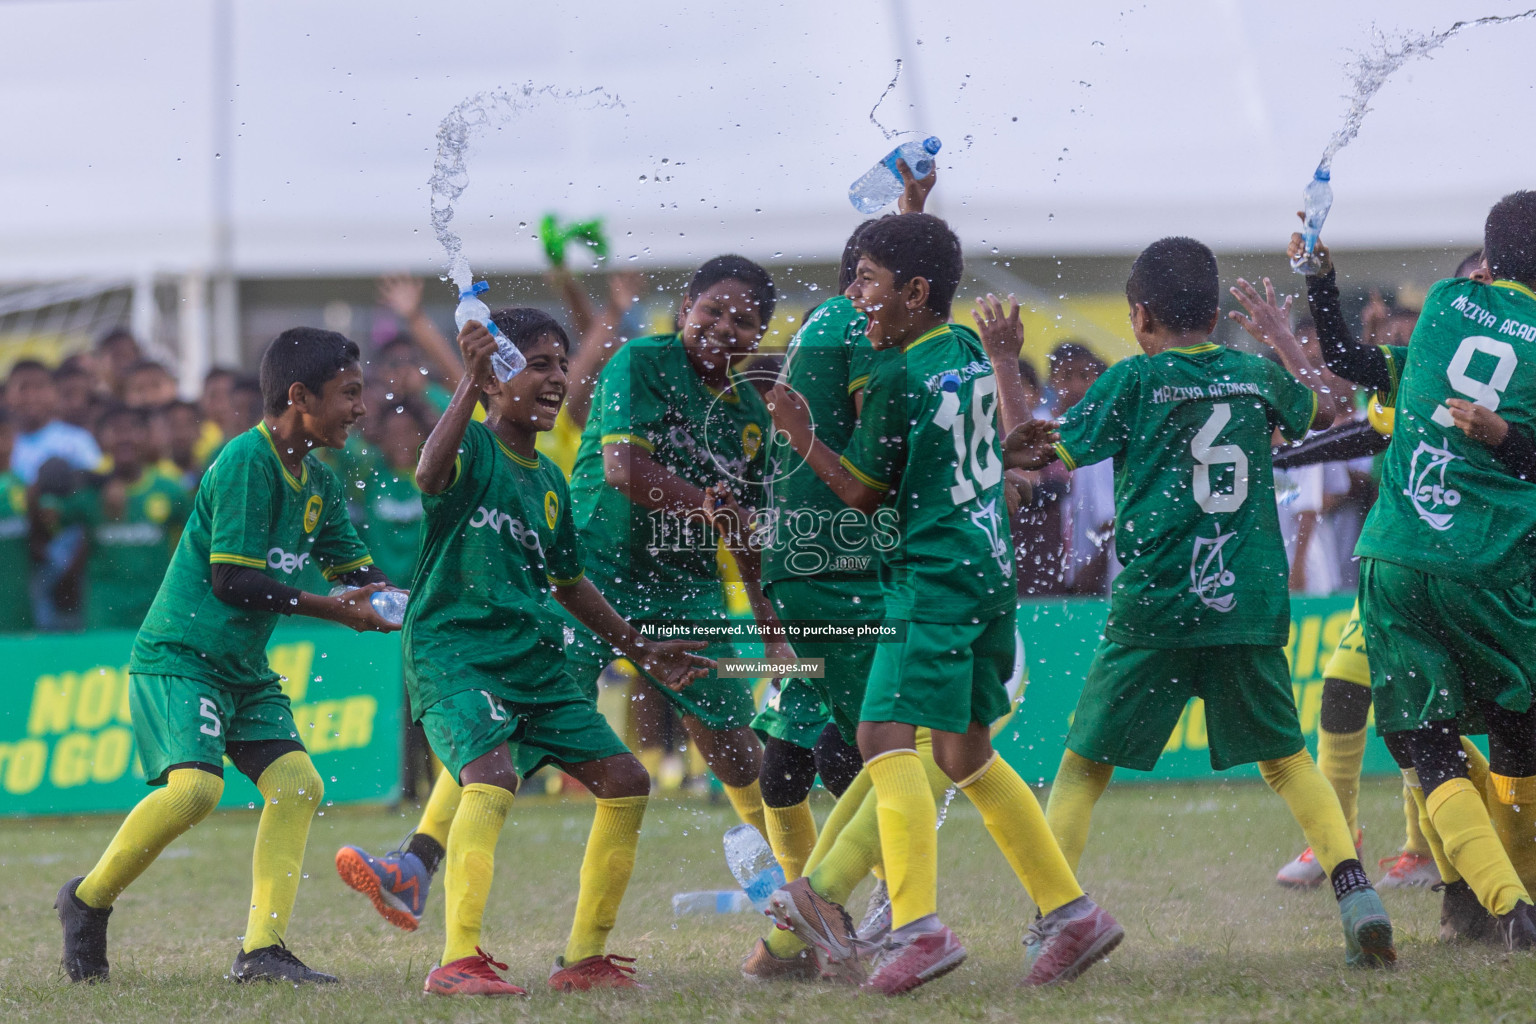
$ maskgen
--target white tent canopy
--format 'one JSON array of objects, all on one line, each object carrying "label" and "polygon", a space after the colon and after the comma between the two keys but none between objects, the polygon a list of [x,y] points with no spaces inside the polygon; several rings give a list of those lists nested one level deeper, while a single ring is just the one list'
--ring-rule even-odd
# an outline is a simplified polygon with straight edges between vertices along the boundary
[{"label": "white tent canopy", "polygon": [[[546,104],[476,141],[457,221],[473,265],[509,270],[538,264],[533,229],[543,212],[607,217],[620,259],[676,266],[728,249],[754,256],[826,259],[837,252],[855,218],[845,187],[890,146],[868,116],[902,56],[907,67],[879,113],[886,126],[938,134],[944,141],[938,211],[954,222],[971,251],[1063,253],[1132,251],[1162,233],[1193,233],[1220,249],[1275,248],[1290,229],[1300,190],[1345,108],[1343,61],[1370,42],[1371,28],[1430,30],[1464,17],[1521,10],[1502,0],[1475,3],[1183,0],[1124,8],[1096,0],[1067,4],[877,2],[473,4],[269,0],[86,0],[0,3],[0,281],[224,269],[237,275],[369,274],[392,268],[436,269],[442,255],[428,227],[428,181],[439,119],[466,95],[502,85],[602,86],[621,97],[621,110]],[[1536,137],[1527,126],[1536,21],[1466,32],[1386,84],[1358,140],[1335,161],[1332,240],[1379,247],[1475,244],[1487,206],[1503,192],[1535,184]]]}]

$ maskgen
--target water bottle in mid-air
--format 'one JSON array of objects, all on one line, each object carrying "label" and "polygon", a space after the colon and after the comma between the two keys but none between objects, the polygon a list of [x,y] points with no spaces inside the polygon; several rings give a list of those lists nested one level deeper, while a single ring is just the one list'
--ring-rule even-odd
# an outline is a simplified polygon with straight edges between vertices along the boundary
[{"label": "water bottle in mid-air", "polygon": [[466,322],[473,320],[483,324],[497,341],[498,351],[491,356],[492,369],[499,381],[506,382],[526,367],[526,360],[520,351],[502,333],[492,320],[488,306],[479,298],[480,294],[488,290],[488,282],[481,281],[460,292],[458,305],[455,311],[455,324],[461,332]]},{"label": "water bottle in mid-air", "polygon": [[921,141],[910,141],[894,149],[850,186],[849,198],[855,209],[864,214],[873,214],[898,199],[905,188],[896,164],[899,159],[905,161],[914,177],[920,179],[928,177],[934,170],[934,156],[941,148],[940,139],[931,136]]},{"label": "water bottle in mid-air", "polygon": [[1304,253],[1291,261],[1292,269],[1299,274],[1318,274],[1322,268],[1322,261],[1314,251],[1322,228],[1331,207],[1333,196],[1330,181],[1330,169],[1320,164],[1303,193],[1304,227],[1303,231]]},{"label": "water bottle in mid-air", "polygon": [[760,911],[766,910],[769,898],[775,890],[785,885],[785,875],[767,843],[759,832],[751,825],[740,824],[727,831],[723,843],[727,865],[753,906]]},{"label": "water bottle in mid-air", "polygon": [[[370,595],[370,604],[382,619],[395,625],[403,624],[409,593],[402,591],[380,590]],[[332,597],[341,596],[360,588],[344,585],[337,585],[329,592]]]},{"label": "water bottle in mid-air", "polygon": [[737,890],[713,890],[676,893],[671,901],[675,916],[714,914],[743,913],[755,909],[744,892]]}]

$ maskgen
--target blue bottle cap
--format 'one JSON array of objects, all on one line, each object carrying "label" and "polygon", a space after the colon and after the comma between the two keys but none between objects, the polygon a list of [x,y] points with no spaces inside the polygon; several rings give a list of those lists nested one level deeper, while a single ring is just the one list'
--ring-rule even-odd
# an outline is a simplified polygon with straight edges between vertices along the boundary
[{"label": "blue bottle cap", "polygon": [[953,393],[957,392],[960,384],[960,378],[958,374],[952,371],[941,374],[940,384],[943,391]]},{"label": "blue bottle cap", "polygon": [[931,136],[924,140],[923,147],[929,154],[935,154],[940,151],[942,143],[937,137]]},{"label": "blue bottle cap", "polygon": [[489,286],[487,281],[482,280],[474,283],[471,287],[460,292],[459,297],[461,300],[479,295],[487,291]]}]

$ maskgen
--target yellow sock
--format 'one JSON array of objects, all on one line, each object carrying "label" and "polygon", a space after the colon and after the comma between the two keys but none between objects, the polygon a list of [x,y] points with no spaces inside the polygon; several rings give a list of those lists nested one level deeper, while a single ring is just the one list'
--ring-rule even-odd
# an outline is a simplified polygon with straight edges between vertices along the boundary
[{"label": "yellow sock", "polygon": [[792,881],[802,875],[804,867],[817,841],[816,825],[807,799],[795,805],[779,808],[764,805],[763,812],[767,828],[767,840],[785,873],[786,881]]},{"label": "yellow sock", "polygon": [[1510,912],[1518,901],[1532,902],[1492,826],[1487,810],[1470,781],[1464,778],[1454,778],[1443,783],[1426,797],[1426,808],[1444,847],[1445,854],[1491,914],[1500,915]]},{"label": "yellow sock", "polygon": [[151,864],[169,843],[206,817],[216,806],[222,794],[223,780],[217,775],[197,769],[176,769],[169,773],[165,785],[154,790],[132,809],[96,865],[77,887],[76,896],[88,906],[100,909],[111,906],[121,892]]},{"label": "yellow sock", "polygon": [[723,788],[730,803],[742,821],[756,828],[760,833],[766,836],[767,830],[764,814],[759,781],[754,779],[748,786],[738,788],[722,783]]},{"label": "yellow sock", "polygon": [[445,897],[446,941],[441,964],[474,955],[481,936],[481,925],[493,877],[496,844],[514,799],[512,791],[483,783],[463,786],[463,797],[449,833],[445,861]]},{"label": "yellow sock", "polygon": [[243,947],[248,952],[283,942],[295,902],[309,829],[323,794],[323,784],[306,751],[286,752],[264,770],[256,783],[264,799],[253,855],[253,889]]},{"label": "yellow sock", "polygon": [[417,827],[417,833],[432,838],[446,849],[450,827],[461,800],[463,790],[450,771],[445,768],[439,774],[433,786]]},{"label": "yellow sock", "polygon": [[1051,788],[1046,809],[1046,822],[1069,868],[1075,873],[1088,839],[1093,808],[1111,781],[1115,766],[1084,758],[1070,750],[1066,750]]},{"label": "yellow sock", "polygon": [[1442,880],[1447,883],[1460,881],[1462,877],[1445,853],[1443,843],[1431,820],[1425,797],[1415,769],[1404,769],[1402,772],[1407,790],[1414,802],[1418,813],[1419,830],[1431,855],[1435,861]]},{"label": "yellow sock", "polygon": [[586,958],[603,954],[634,865],[641,824],[648,800],[646,795],[598,800],[580,872],[580,885],[574,919],[563,961],[569,965]]},{"label": "yellow sock", "polygon": [[1536,776],[1515,778],[1489,773],[1490,787],[1486,803],[1493,828],[1501,841],[1517,874],[1528,892],[1536,881]]},{"label": "yellow sock", "polygon": [[1349,834],[1353,837],[1358,831],[1358,796],[1367,732],[1365,728],[1350,733],[1334,733],[1319,728],[1317,766],[1334,791],[1345,817]]},{"label": "yellow sock", "polygon": [[842,832],[863,805],[865,799],[872,790],[872,781],[867,771],[861,770],[838,800],[822,826],[816,842],[802,870],[803,875],[810,875],[840,838]]},{"label": "yellow sock", "polygon": [[1029,895],[1044,915],[1082,896],[1083,892],[1061,852],[1033,793],[1014,769],[995,753],[986,766],[957,785],[980,812],[985,825]]},{"label": "yellow sock", "polygon": [[1403,787],[1403,800],[1405,819],[1405,839],[1401,851],[1420,856],[1433,856],[1430,845],[1422,829],[1418,804],[1415,800],[1411,788],[1405,783]]},{"label": "yellow sock", "polygon": [[889,751],[865,763],[876,792],[880,842],[893,911],[893,928],[899,928],[936,911],[937,862],[936,805],[916,749]]},{"label": "yellow sock", "polygon": [[1334,791],[1318,769],[1310,754],[1304,749],[1288,757],[1259,762],[1259,768],[1265,781],[1285,802],[1299,825],[1320,866],[1329,877],[1342,861],[1357,859],[1359,855]]}]

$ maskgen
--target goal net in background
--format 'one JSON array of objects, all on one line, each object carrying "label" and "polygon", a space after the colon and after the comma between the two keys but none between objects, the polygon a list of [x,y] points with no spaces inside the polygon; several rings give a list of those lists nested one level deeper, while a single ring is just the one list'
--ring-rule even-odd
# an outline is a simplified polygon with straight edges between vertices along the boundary
[{"label": "goal net in background", "polygon": [[176,296],[175,288],[124,279],[91,279],[18,285],[0,285],[0,378],[8,374],[11,366],[20,359],[36,359],[52,367],[72,355],[90,350],[101,337],[117,327],[131,330],[146,356],[173,368],[177,365]]}]

